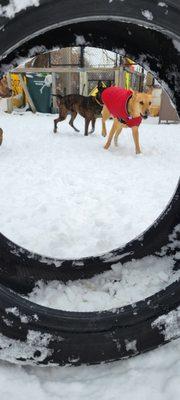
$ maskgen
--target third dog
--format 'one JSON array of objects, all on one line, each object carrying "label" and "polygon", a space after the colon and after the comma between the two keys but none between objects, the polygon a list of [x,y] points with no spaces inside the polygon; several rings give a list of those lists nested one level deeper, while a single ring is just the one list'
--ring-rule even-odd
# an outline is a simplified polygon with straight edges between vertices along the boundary
[{"label": "third dog", "polygon": [[[3,76],[0,80],[0,97],[3,98],[8,98],[12,96],[12,91],[8,86],[7,80],[5,76]],[[0,145],[2,144],[3,140],[3,131],[0,127]]]}]

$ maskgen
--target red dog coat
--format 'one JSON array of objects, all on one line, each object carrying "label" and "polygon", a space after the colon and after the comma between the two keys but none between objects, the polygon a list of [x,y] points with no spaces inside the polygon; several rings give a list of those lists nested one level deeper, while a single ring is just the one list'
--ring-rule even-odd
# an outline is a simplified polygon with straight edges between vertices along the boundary
[{"label": "red dog coat", "polygon": [[132,95],[134,93],[130,90],[127,90],[120,87],[113,87],[113,86],[104,90],[102,94],[102,100],[104,104],[105,104],[112,116],[121,120],[129,127],[139,126],[142,121],[142,120],[141,116],[134,118],[129,115],[127,109],[127,105],[128,101]]}]

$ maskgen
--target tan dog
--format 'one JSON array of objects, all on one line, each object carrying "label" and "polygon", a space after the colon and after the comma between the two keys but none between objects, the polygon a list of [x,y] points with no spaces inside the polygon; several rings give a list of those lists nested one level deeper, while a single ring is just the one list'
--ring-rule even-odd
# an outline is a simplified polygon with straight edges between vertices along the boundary
[{"label": "tan dog", "polygon": [[[0,80],[0,97],[3,98],[8,98],[12,96],[12,90],[8,87],[7,78],[5,76],[1,79]],[[0,145],[2,144],[3,140],[3,131],[0,127]]]},{"label": "tan dog", "polygon": [[[144,93],[136,92],[131,91],[131,95],[127,103],[127,113],[130,117],[129,121],[132,121],[133,118],[138,119],[140,116],[140,121],[137,126],[131,126],[135,147],[136,154],[142,153],[141,152],[139,141],[139,132],[138,128],[140,123],[142,119],[146,119],[150,113],[151,104],[152,100],[152,94],[148,93]],[[128,124],[123,121],[119,121],[119,119],[114,117],[113,124],[109,134],[108,139],[104,147],[106,150],[110,147],[113,137],[114,137],[115,146],[118,146],[118,138],[123,128],[127,128]],[[106,122],[112,114],[105,104],[102,111],[102,134],[104,137],[107,135],[106,126]]]}]

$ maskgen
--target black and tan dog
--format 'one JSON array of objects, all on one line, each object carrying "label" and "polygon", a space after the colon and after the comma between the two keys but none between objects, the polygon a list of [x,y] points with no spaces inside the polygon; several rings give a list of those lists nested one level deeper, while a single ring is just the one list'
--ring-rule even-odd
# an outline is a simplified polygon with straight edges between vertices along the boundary
[{"label": "black and tan dog", "polygon": [[78,113],[85,119],[85,136],[88,136],[88,130],[90,122],[92,123],[92,129],[89,133],[93,133],[95,129],[95,124],[97,116],[101,113],[103,105],[101,99],[101,95],[104,89],[104,87],[99,80],[97,88],[98,90],[96,96],[84,96],[77,94],[70,94],[65,96],[57,95],[57,102],[59,110],[59,117],[54,120],[54,133],[58,132],[57,131],[57,126],[58,122],[64,121],[69,113],[71,114],[71,118],[69,124],[76,132],[80,132],[74,125],[74,121]]},{"label": "black and tan dog", "polygon": [[[12,91],[8,86],[7,79],[4,75],[0,80],[0,97],[3,98],[8,98],[12,96]],[[1,127],[0,129],[0,145],[2,144],[3,140],[3,131]]]}]

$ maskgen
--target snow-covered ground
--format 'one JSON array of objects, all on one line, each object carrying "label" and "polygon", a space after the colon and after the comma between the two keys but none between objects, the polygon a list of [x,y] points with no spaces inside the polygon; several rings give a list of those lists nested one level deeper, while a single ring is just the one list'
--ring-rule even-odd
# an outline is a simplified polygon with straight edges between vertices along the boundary
[{"label": "snow-covered ground", "polygon": [[0,123],[5,132],[3,145],[0,150],[0,177],[1,197],[0,220],[1,232],[20,245],[41,254],[61,258],[75,258],[104,253],[125,243],[144,231],[158,216],[167,204],[175,189],[179,176],[179,152],[180,148],[179,133],[179,125],[166,126],[150,125],[144,125],[140,127],[140,138],[143,154],[136,157],[130,130],[124,130],[119,140],[119,148],[111,147],[109,151],[103,149],[104,139],[101,135],[101,120],[97,121],[96,135],[83,136],[83,121],[80,117],[75,124],[82,130],[79,134],[73,132],[72,128],[65,122],[58,125],[61,133],[53,134],[53,116],[35,115],[28,113],[24,115],[2,115]]},{"label": "snow-covered ground", "polygon": [[172,343],[168,344],[161,348],[131,359],[109,364],[89,367],[83,366],[79,367],[57,368],[21,367],[11,365],[4,362],[0,362],[0,390],[1,400],[32,400],[36,399],[41,400],[97,400],[101,399],[106,400],[117,400],[121,399],[126,400],[178,400],[180,396],[180,338]]},{"label": "snow-covered ground", "polygon": [[[3,145],[0,149],[0,177],[1,197],[0,220],[1,232],[22,246],[45,255],[62,258],[80,257],[105,252],[124,243],[140,233],[152,223],[166,205],[173,193],[179,177],[180,125],[162,126],[147,123],[140,127],[140,132],[143,154],[136,157],[130,131],[126,129],[120,138],[118,150],[113,145],[108,152],[103,149],[104,140],[100,134],[100,121],[97,122],[96,134],[85,138],[83,134],[82,118],[75,123],[81,128],[81,134],[74,133],[65,121],[59,125],[60,134],[52,134],[53,116],[26,114],[24,115],[2,115],[0,124],[5,133]],[[177,400],[180,395],[180,338],[162,348],[141,356],[109,365],[101,365],[93,367],[45,368],[17,367],[4,362],[0,362],[0,399],[7,400],[35,399],[52,400],[64,399],[69,400],[97,400],[101,397],[105,400],[129,399],[142,400]],[[90,281],[69,283],[66,288],[55,282],[49,287],[41,286],[38,296],[34,293],[32,298],[43,304],[45,296],[48,305],[52,307],[55,299],[58,299],[57,306],[62,307],[59,298],[63,299],[65,309],[70,309],[73,301],[77,307],[81,301],[87,308],[87,300],[92,303],[92,298],[97,299],[95,305],[98,309],[116,307],[124,302],[135,301],[133,287],[136,287],[137,300],[147,295],[148,286],[155,291],[169,284],[178,275],[172,275],[172,260],[166,259],[166,263],[162,265],[150,256],[146,261],[146,270],[142,269],[141,262],[136,262],[133,267],[128,264],[123,267],[112,271]],[[97,303],[98,298],[102,299]]]}]

